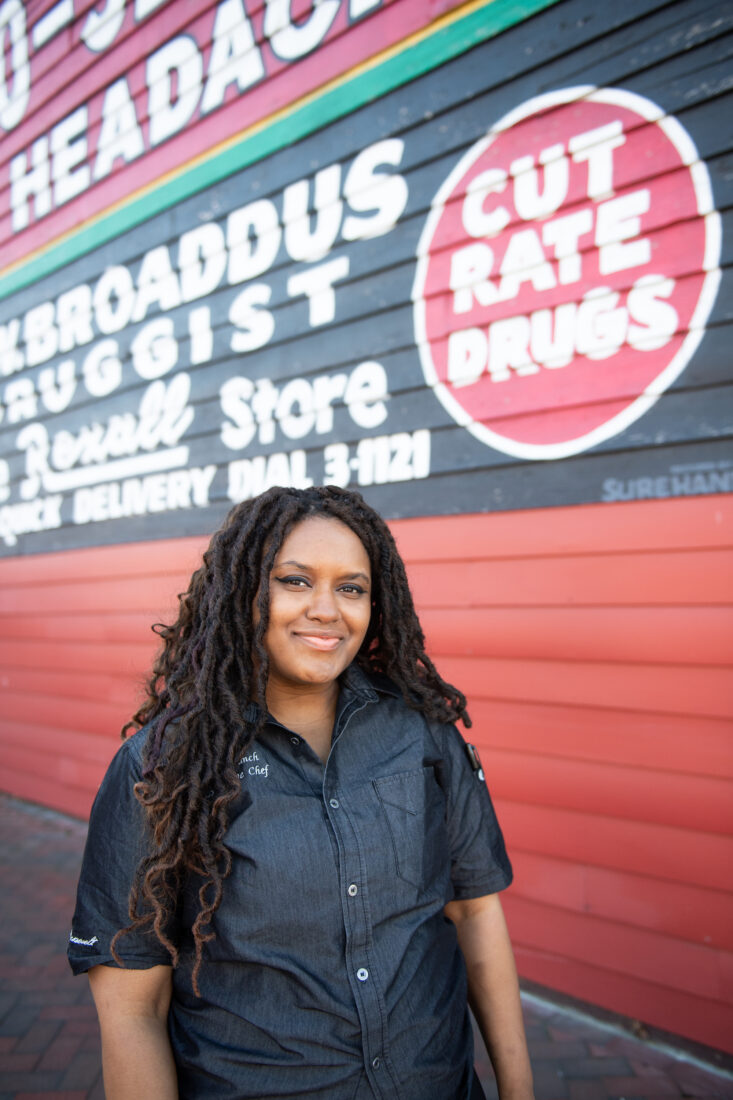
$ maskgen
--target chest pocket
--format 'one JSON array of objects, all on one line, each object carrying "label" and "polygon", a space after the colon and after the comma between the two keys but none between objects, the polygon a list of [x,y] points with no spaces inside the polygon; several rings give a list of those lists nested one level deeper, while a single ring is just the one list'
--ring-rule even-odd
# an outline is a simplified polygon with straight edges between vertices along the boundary
[{"label": "chest pocket", "polygon": [[440,872],[449,873],[449,856],[445,818],[446,803],[443,793],[437,781],[432,766],[372,780],[389,828],[391,837],[397,874],[406,881],[424,890]]}]

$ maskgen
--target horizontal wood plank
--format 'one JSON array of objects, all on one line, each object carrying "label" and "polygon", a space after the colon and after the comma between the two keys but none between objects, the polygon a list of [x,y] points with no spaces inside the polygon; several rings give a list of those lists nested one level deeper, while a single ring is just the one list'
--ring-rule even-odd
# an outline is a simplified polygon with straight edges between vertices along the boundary
[{"label": "horizontal wood plank", "polygon": [[733,838],[714,834],[569,810],[519,803],[496,796],[494,800],[510,853],[518,849],[593,866],[653,877],[674,882],[684,881],[689,884],[725,891],[730,890],[730,868],[733,864]]},{"label": "horizontal wood plank", "polygon": [[536,950],[546,950],[578,961],[642,979],[663,987],[726,1003],[732,991],[727,988],[725,969],[720,963],[721,953],[704,946],[625,925],[603,918],[538,904],[515,895],[511,899],[512,932],[518,943]]},{"label": "horizontal wood plank", "polygon": [[[29,647],[24,649],[25,667],[19,662],[15,667],[7,665],[0,691],[0,699],[7,692],[20,695],[55,698],[59,706],[69,706],[69,700],[86,700],[91,702],[101,699],[120,708],[136,709],[136,700],[142,697],[144,676],[149,666],[140,658],[136,664],[131,654],[124,652],[114,653],[124,647],[111,647],[112,653],[108,658],[103,647],[97,647],[96,655],[105,654],[105,660],[87,660],[87,649],[94,655],[94,647],[67,645],[63,657],[54,669],[39,668],[33,664]],[[5,647],[0,646],[0,661]]]},{"label": "horizontal wood plank", "polygon": [[2,695],[3,721],[22,722],[57,728],[62,736],[64,730],[75,730],[107,737],[115,737],[130,716],[128,707],[111,704],[104,700],[91,701],[78,699],[66,700],[51,696],[29,695],[7,691]]},{"label": "horizontal wood plank", "polygon": [[[418,609],[430,652],[437,657],[448,655],[484,657],[543,658],[559,660],[692,664],[733,665],[733,609],[725,607],[675,607],[479,608],[432,608]],[[435,583],[440,585],[440,571],[436,566]]]},{"label": "horizontal wood plank", "polygon": [[71,758],[78,758],[93,762],[106,768],[115,753],[122,743],[119,729],[108,735],[70,730],[60,730],[57,726],[25,722],[17,720],[3,720],[2,739],[3,743],[16,748],[26,747],[37,754],[44,754],[54,757],[63,754]]},{"label": "horizontal wood plank", "polygon": [[729,893],[724,891],[707,889],[659,879],[652,876],[594,867],[515,849],[510,853],[515,876],[510,893],[536,903],[604,917],[622,925],[628,925],[709,947],[733,951],[733,925]]},{"label": "horizontal wood plank", "polygon": [[627,822],[644,822],[702,832],[729,835],[733,830],[733,782],[729,780],[685,775],[666,771],[658,769],[643,769],[593,762],[577,761],[492,749],[481,755],[489,784],[501,798],[538,807],[554,807],[621,819]]},{"label": "horizontal wood plank", "polygon": [[177,613],[176,588],[159,576],[145,576],[79,580],[58,584],[52,582],[30,586],[9,587],[2,595],[3,610],[13,615],[24,613],[73,614],[75,609],[82,613],[89,613],[102,608],[112,614],[117,611],[145,612],[153,622],[159,618],[175,619]]},{"label": "horizontal wood plank", "polygon": [[191,574],[201,563],[201,556],[208,543],[208,538],[193,538],[173,539],[86,548],[70,551],[5,558],[0,561],[0,587],[15,587],[19,585],[34,585],[51,582],[55,584],[83,580],[106,579],[110,577],[185,577],[186,583]]},{"label": "horizontal wood plank", "polygon": [[504,660],[488,658],[446,657],[436,662],[441,675],[450,682],[459,685],[469,699],[522,699],[549,704],[601,706],[620,709],[726,718],[733,716],[733,696],[730,671],[724,668],[581,662],[526,660]]},{"label": "horizontal wood plank", "polygon": [[154,646],[159,645],[159,639],[153,635],[151,617],[144,612],[116,612],[110,615],[100,608],[96,613],[76,614],[65,612],[53,615],[43,613],[4,615],[0,618],[3,638],[21,641],[92,642],[100,644],[146,644]]},{"label": "horizontal wood plank", "polygon": [[537,511],[522,511],[443,517],[437,516],[406,519],[391,523],[401,553],[407,561],[492,560],[505,557],[566,556],[580,553],[641,552],[659,550],[698,550],[733,547],[733,511],[725,497],[705,496],[685,499],[622,502],[543,510],[541,532],[537,525]]},{"label": "horizontal wood plank", "polygon": [[[548,987],[565,992],[593,1004],[599,1004],[624,1016],[651,1023],[672,1033],[684,1034],[695,1040],[718,1049],[731,1051],[733,1031],[733,1007],[706,996],[698,997],[684,991],[656,985],[632,974],[616,973],[609,969],[564,957],[558,952],[536,949],[516,942],[515,951],[520,975]],[[510,900],[506,899],[510,930],[515,930]]]},{"label": "horizontal wood plank", "polygon": [[692,604],[728,605],[733,603],[732,554],[727,550],[707,550],[553,556],[538,556],[533,559],[492,559],[464,562],[458,558],[438,564],[408,560],[408,577],[416,605],[421,608],[519,607],[550,608],[554,607],[673,606]]},{"label": "horizontal wood plank", "polygon": [[645,713],[592,706],[552,705],[526,700],[477,700],[471,702],[470,710],[473,726],[466,736],[483,748],[502,748],[530,754],[535,753],[579,760],[592,760],[654,769],[663,765],[665,769],[686,774],[733,777],[733,738],[729,720],[691,715],[673,715],[662,713]]},{"label": "horizontal wood plank", "polygon": [[14,690],[40,691],[48,694],[57,689],[51,686],[69,673],[78,675],[68,677],[62,693],[84,698],[98,696],[103,687],[95,690],[95,682],[100,675],[104,685],[108,685],[118,698],[127,698],[149,671],[158,648],[152,641],[148,644],[67,642],[61,646],[54,642],[24,640],[0,643],[0,662],[8,671],[7,686]]}]

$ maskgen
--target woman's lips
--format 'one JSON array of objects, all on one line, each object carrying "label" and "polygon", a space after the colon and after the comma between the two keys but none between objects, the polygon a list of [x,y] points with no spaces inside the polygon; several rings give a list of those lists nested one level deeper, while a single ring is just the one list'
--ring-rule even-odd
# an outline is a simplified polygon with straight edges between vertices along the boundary
[{"label": "woman's lips", "polygon": [[296,636],[306,644],[315,649],[322,651],[332,651],[339,645],[342,640],[340,636],[299,633]]}]

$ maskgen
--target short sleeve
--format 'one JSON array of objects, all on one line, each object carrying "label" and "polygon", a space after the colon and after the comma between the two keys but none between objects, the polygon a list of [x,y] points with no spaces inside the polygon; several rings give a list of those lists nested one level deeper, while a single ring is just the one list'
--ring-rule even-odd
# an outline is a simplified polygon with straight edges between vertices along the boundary
[{"label": "short sleeve", "polygon": [[443,782],[448,804],[447,820],[451,853],[451,878],[456,900],[462,900],[500,891],[511,883],[513,876],[511,864],[507,855],[503,837],[483,773],[475,770],[471,765],[464,740],[455,726],[445,726],[443,730]]},{"label": "short sleeve", "polygon": [[[122,745],[110,765],[93,804],[68,947],[69,962],[74,973],[78,975],[99,964],[116,965],[110,949],[110,943],[115,934],[130,924],[128,904],[130,891],[138,865],[146,850],[146,829],[143,809],[132,790],[141,775],[141,751],[145,731],[141,731]],[[118,956],[132,969],[146,969],[159,964],[171,964],[170,955],[151,930],[125,933],[116,944]]]}]

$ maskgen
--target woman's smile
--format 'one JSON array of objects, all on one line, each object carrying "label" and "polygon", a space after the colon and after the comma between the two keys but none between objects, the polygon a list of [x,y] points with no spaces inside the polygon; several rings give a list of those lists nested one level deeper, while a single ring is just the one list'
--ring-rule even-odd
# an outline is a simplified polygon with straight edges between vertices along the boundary
[{"label": "woman's smile", "polygon": [[296,631],[294,635],[307,645],[315,649],[327,652],[334,650],[341,643],[342,639],[340,635],[325,634],[317,634],[310,632],[298,632]]}]

